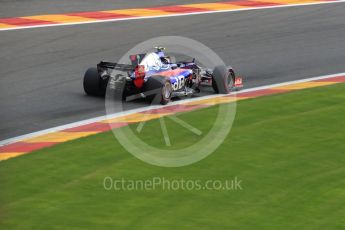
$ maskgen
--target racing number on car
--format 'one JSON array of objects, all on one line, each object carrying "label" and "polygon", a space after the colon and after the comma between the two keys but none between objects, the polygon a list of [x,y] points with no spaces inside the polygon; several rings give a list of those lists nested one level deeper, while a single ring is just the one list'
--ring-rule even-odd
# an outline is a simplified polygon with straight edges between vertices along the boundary
[{"label": "racing number on car", "polygon": [[173,85],[173,89],[176,90],[181,89],[185,84],[185,78],[182,74],[181,76],[175,77],[175,81]]}]

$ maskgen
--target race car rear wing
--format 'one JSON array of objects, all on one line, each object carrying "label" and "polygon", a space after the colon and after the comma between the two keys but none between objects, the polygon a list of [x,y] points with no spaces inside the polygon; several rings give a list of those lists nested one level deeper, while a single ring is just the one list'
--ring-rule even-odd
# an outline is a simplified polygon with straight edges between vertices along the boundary
[{"label": "race car rear wing", "polygon": [[112,69],[122,71],[134,71],[136,67],[135,65],[127,64],[122,64],[111,62],[102,61],[96,65],[98,70],[105,69]]}]

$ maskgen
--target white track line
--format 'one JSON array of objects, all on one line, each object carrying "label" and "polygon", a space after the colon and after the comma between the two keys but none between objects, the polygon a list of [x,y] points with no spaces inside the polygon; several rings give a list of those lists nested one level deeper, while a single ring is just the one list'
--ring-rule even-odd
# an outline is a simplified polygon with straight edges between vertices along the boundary
[{"label": "white track line", "polygon": [[281,8],[301,6],[318,5],[325,4],[340,3],[345,2],[345,0],[340,0],[336,1],[326,1],[297,4],[279,5],[275,6],[253,7],[240,9],[222,10],[210,11],[206,11],[187,13],[181,13],[165,15],[149,16],[133,17],[114,19],[99,20],[80,22],[67,23],[57,24],[48,24],[42,25],[28,26],[8,28],[1,28],[0,31],[18,30],[25,29],[39,28],[50,27],[64,26],[75,25],[89,24],[109,22],[123,21],[136,20],[147,19],[162,18],[169,17],[186,16],[191,15],[212,14],[217,13],[234,12],[264,9]]},{"label": "white track line", "polygon": [[[0,146],[6,145],[12,143],[21,141],[26,139],[35,137],[47,134],[81,126],[108,119],[119,117],[136,113],[164,107],[166,107],[162,105],[154,105],[156,106],[151,106],[129,110],[114,114],[102,116],[97,117],[68,124],[51,128],[36,132],[31,133],[24,135],[19,136],[0,141]],[[345,72],[342,73],[332,74],[298,80],[291,81],[280,83],[246,89],[238,92],[233,92],[229,95],[233,95],[260,90],[283,86],[299,83],[307,82],[324,79],[341,76],[345,76]],[[202,96],[202,97],[186,99],[179,101],[171,102],[168,106],[183,104],[194,101],[202,100],[206,99],[222,97],[225,94],[216,94],[214,95]]]}]

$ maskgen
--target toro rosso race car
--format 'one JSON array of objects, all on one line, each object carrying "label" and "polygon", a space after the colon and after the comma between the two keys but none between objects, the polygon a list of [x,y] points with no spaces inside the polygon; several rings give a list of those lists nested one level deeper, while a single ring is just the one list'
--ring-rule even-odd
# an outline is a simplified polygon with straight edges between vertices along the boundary
[{"label": "toro rosso race car", "polygon": [[124,64],[102,61],[97,65],[97,68],[90,68],[85,72],[83,85],[86,94],[94,96],[104,96],[107,89],[114,91],[115,99],[128,101],[139,98],[149,98],[153,103],[168,104],[171,98],[192,95],[199,93],[202,87],[206,85],[212,86],[215,93],[226,94],[233,90],[243,87],[242,82],[242,78],[236,76],[234,70],[230,67],[220,66],[216,66],[213,70],[204,68],[196,64],[195,59],[191,61],[184,61],[172,63],[169,56],[165,56],[163,47],[155,47],[156,51],[144,54],[130,55],[131,64]]}]

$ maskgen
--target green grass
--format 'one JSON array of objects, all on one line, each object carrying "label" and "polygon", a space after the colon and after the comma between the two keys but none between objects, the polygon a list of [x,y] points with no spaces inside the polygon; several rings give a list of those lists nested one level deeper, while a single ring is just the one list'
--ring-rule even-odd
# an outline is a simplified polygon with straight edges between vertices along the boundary
[{"label": "green grass", "polygon": [[[0,229],[7,229],[345,229],[345,119],[345,83],[337,85],[299,91],[286,94],[259,98],[239,102],[233,128],[226,140],[213,154],[201,161],[189,166],[177,168],[165,168],[149,165],[137,159],[125,151],[116,141],[110,132],[69,142],[6,161],[0,163]],[[103,188],[103,179],[107,176],[117,179],[143,180],[158,177],[167,179],[214,180],[225,180],[237,177],[242,181],[242,190],[192,190],[164,191],[160,188],[148,191],[108,191]],[[184,121],[199,125],[201,130],[207,130],[212,119],[217,111],[217,106],[179,115]],[[163,145],[158,121],[150,121],[144,128],[141,138],[153,141],[155,145]],[[178,136],[171,136],[173,143],[185,142],[180,147],[196,141],[189,132],[183,132]],[[169,130],[178,128],[167,121]]]}]

